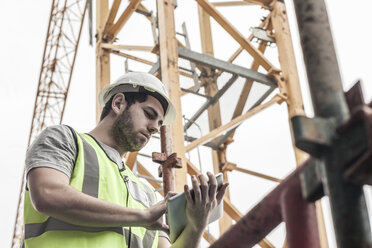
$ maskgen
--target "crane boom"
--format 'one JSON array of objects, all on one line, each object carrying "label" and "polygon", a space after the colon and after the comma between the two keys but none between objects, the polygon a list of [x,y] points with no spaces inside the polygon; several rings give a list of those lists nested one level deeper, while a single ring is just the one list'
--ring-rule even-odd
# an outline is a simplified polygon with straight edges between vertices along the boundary
[{"label": "crane boom", "polygon": [[[83,23],[87,7],[88,0],[53,0],[52,3],[48,27],[40,73],[33,114],[28,144],[29,145],[45,127],[61,123],[63,116],[67,97],[70,85]],[[12,243],[12,248],[19,247],[22,240],[23,228],[23,194],[25,186],[25,172],[23,178],[21,186]]]}]

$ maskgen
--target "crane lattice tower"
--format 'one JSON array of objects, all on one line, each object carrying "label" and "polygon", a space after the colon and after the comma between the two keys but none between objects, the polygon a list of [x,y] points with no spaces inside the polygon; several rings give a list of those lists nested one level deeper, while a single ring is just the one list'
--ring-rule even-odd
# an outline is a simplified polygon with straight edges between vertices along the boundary
[{"label": "crane lattice tower", "polygon": [[[298,115],[304,115],[304,111],[294,53],[285,5],[282,1],[270,0],[255,0],[210,2],[206,0],[186,1],[164,0],[150,1],[132,0],[128,2],[119,0],[96,0],[96,88],[98,92],[112,81],[110,76],[130,71],[148,71],[162,79],[178,112],[175,123],[171,126],[162,128],[160,137],[150,147],[168,155],[175,152],[182,162],[182,168],[170,170],[176,180],[165,176],[162,181],[157,177],[157,167],[153,164],[147,151],[126,154],[127,164],[141,177],[145,179],[163,194],[163,190],[173,189],[180,192],[187,181],[187,176],[210,170],[223,173],[225,181],[229,181],[233,191],[235,181],[252,180],[247,174],[268,182],[271,187],[280,182],[279,176],[264,174],[249,168],[240,161],[233,161],[237,153],[247,156],[258,151],[250,151],[239,145],[242,140],[246,142],[245,130],[249,130],[250,119],[276,104],[286,104],[288,118]],[[53,0],[31,129],[29,143],[47,126],[61,123],[64,111],[85,13],[93,7],[90,1],[78,0]],[[243,216],[234,202],[241,200],[232,198],[233,192],[227,192],[224,202],[224,216],[219,222],[219,231],[206,230],[204,234],[205,241],[211,243]],[[21,193],[12,247],[17,247],[21,239],[23,210]],[[302,163],[308,155],[293,146],[296,164]],[[326,244],[320,204],[317,204],[322,242]],[[274,247],[266,238],[258,244],[262,247]],[[262,128],[255,131],[264,136],[266,131]],[[97,103],[96,113],[98,118],[101,110]],[[286,132],[292,133],[290,121]],[[271,124],[277,121],[272,117]],[[261,152],[270,155],[269,151]]]}]

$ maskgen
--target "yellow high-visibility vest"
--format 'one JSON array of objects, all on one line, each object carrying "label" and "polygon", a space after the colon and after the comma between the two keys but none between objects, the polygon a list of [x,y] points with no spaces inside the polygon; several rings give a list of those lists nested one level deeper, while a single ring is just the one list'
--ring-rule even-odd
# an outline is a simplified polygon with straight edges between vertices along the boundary
[{"label": "yellow high-visibility vest", "polygon": [[[158,232],[141,227],[90,227],[74,225],[64,222],[36,211],[33,206],[30,199],[29,191],[26,188],[24,202],[24,221],[25,225],[24,240],[24,247],[29,248],[121,248],[125,247],[136,248],[153,248],[158,246]],[[138,179],[127,166],[123,164],[123,169],[119,170],[117,164],[109,158],[97,141],[91,136],[87,134],[77,134],[76,138],[78,146],[78,153],[73,172],[70,178],[70,185],[76,189],[84,193],[103,200],[109,202],[130,208],[139,209],[145,209],[157,202],[155,192],[146,185],[141,183]]]}]

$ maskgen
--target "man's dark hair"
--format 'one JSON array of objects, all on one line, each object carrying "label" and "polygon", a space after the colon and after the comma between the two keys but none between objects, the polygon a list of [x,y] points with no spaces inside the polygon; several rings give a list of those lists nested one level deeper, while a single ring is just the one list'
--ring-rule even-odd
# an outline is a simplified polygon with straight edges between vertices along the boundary
[{"label": "man's dark hair", "polygon": [[[147,99],[148,94],[137,92],[121,92],[124,94],[126,102],[127,102],[127,107],[129,107],[136,102],[145,102]],[[109,113],[110,112],[113,99],[116,94],[115,95],[110,98],[110,99],[105,105],[103,109],[100,117],[100,121],[102,121]]]}]

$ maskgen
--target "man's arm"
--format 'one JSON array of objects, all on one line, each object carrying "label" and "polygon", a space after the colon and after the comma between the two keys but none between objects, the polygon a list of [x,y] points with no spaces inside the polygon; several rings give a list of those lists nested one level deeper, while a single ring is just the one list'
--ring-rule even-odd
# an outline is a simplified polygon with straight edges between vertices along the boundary
[{"label": "man's arm", "polygon": [[164,213],[166,209],[166,201],[172,194],[167,195],[164,200],[146,210],[139,210],[124,207],[95,198],[81,192],[70,186],[68,177],[63,173],[55,169],[44,167],[39,167],[31,170],[28,174],[28,181],[31,199],[36,210],[44,214],[51,216],[68,223],[87,226],[111,227],[134,226],[140,226],[153,229],[168,231],[167,225],[162,224],[161,217]]},{"label": "man's arm", "polygon": [[222,200],[228,184],[223,184],[219,191],[217,193],[217,183],[213,173],[207,173],[209,180],[209,185],[205,176],[199,174],[200,188],[194,175],[192,178],[192,183],[194,191],[194,200],[192,197],[188,187],[186,184],[184,189],[186,200],[186,214],[188,222],[185,228],[175,242],[171,245],[168,239],[161,237],[159,239],[158,248],[195,248],[199,246],[204,230],[207,226],[209,217],[212,211]]}]

